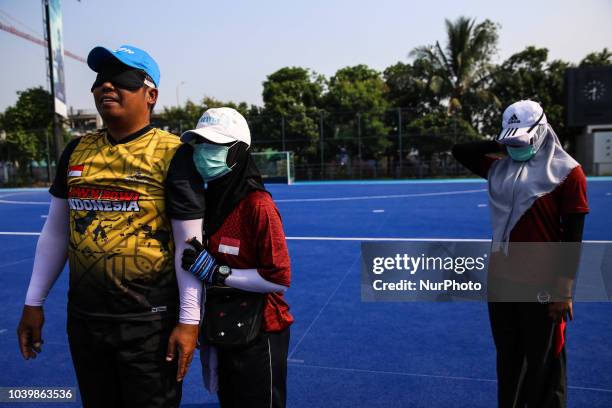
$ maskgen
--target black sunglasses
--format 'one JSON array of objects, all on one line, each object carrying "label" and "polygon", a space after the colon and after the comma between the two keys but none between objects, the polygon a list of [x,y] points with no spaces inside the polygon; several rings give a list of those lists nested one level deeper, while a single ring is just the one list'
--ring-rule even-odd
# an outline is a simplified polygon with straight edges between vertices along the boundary
[{"label": "black sunglasses", "polygon": [[107,72],[98,74],[92,86],[91,91],[92,92],[97,88],[103,85],[104,83],[109,82],[116,88],[123,89],[130,91],[135,91],[145,86],[155,88],[153,81],[143,70],[123,70],[118,72],[116,71]]}]

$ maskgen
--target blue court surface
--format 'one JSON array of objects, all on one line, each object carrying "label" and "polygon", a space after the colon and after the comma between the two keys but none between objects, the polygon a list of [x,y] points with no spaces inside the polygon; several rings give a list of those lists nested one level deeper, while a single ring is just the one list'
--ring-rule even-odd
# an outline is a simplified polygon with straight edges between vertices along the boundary
[{"label": "blue court surface", "polygon": [[[362,303],[360,299],[360,242],[365,239],[432,238],[490,238],[490,231],[485,182],[465,180],[442,182],[365,183],[321,183],[269,186],[282,214],[292,262],[292,286],[287,294],[295,319],[291,332],[288,383],[288,406],[293,407],[492,407],[496,405],[495,356],[485,303]],[[0,195],[0,366],[0,386],[77,386],[65,335],[67,272],[61,276],[45,306],[44,352],[35,360],[23,361],[19,353],[15,333],[31,270],[37,237],[48,209],[49,194],[43,190],[1,190]],[[612,407],[612,303],[577,303],[574,310],[575,321],[568,325],[569,401],[571,407]],[[587,218],[585,240],[612,240],[612,179],[590,179],[588,185],[591,213]],[[194,361],[183,390],[183,407],[217,407],[216,398],[203,390],[200,365]]]}]

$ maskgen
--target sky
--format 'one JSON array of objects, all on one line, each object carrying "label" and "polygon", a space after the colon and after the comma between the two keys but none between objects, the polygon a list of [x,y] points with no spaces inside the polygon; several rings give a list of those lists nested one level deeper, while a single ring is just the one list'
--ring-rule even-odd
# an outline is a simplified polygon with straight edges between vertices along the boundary
[{"label": "sky", "polygon": [[[155,58],[161,69],[160,95],[156,110],[190,100],[198,102],[206,95],[222,100],[262,105],[262,85],[268,75],[285,66],[302,66],[329,77],[342,67],[363,64],[381,71],[398,61],[409,62],[409,52],[416,46],[445,42],[445,20],[465,16],[481,21],[487,18],[500,24],[498,62],[530,45],[549,48],[549,58],[577,63],[588,53],[612,47],[612,0],[517,0],[511,1],[479,0],[377,1],[345,0],[286,0],[232,1],[162,0],[62,0],[64,48],[85,58],[93,47],[101,45],[114,49],[126,43],[147,50]],[[0,54],[2,58],[0,81],[0,112],[17,101],[17,91],[36,86],[47,87],[45,48],[0,30]],[[43,39],[41,0],[0,0],[0,21]],[[90,90],[95,74],[83,63],[66,57],[65,68],[68,105],[78,109],[95,110]]]}]

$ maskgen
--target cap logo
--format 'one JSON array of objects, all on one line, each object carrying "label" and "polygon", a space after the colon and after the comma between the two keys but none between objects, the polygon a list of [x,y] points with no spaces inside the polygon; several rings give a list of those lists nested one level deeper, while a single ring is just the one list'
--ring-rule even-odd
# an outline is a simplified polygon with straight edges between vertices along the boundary
[{"label": "cap logo", "polygon": [[516,115],[517,114],[513,114],[508,121],[508,124],[516,124],[520,123],[520,121]]},{"label": "cap logo", "polygon": [[128,48],[122,47],[121,47],[114,51],[117,53],[119,53],[123,52],[129,54],[134,54],[134,51]]},{"label": "cap logo", "polygon": [[219,125],[226,128],[229,126],[229,118],[225,115],[223,115],[223,114],[218,117],[214,117],[207,114],[204,114],[200,119],[198,123],[198,127],[211,126]]},{"label": "cap logo", "polygon": [[199,122],[199,125],[206,126],[213,126],[219,124],[219,120],[220,119],[209,116],[205,115],[206,116],[202,116]]}]

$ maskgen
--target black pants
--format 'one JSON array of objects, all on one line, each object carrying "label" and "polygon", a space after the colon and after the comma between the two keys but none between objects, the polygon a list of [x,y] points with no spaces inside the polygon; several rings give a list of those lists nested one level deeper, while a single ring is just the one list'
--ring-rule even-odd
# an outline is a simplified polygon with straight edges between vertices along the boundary
[{"label": "black pants", "polygon": [[268,333],[264,332],[253,342],[246,347],[226,349],[218,348],[219,399],[221,408],[284,408],[286,404],[286,392],[287,360],[290,332],[289,328],[277,333]]},{"label": "black pants", "polygon": [[489,316],[497,352],[498,402],[500,408],[513,407],[536,407],[540,408],[565,407],[567,394],[566,363],[565,346],[557,357],[554,351],[556,324],[548,315],[548,305],[537,303],[489,303]]},{"label": "black pants", "polygon": [[176,381],[177,366],[176,357],[172,363],[165,362],[168,339],[175,324],[173,320],[139,321],[129,321],[87,320],[70,316],[67,325],[68,336],[72,358],[78,381],[83,408],[162,408],[178,407],[181,397],[182,383]]}]

